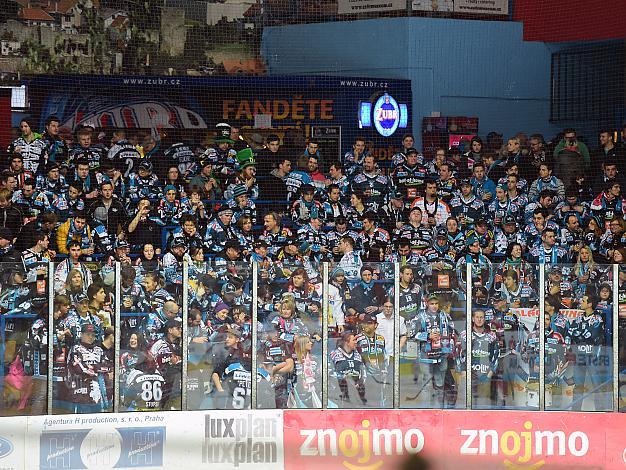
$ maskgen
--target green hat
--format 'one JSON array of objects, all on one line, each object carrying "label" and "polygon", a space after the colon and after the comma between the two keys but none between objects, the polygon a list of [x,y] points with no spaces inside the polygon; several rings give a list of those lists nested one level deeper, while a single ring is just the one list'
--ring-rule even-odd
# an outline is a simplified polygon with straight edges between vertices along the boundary
[{"label": "green hat", "polygon": [[255,166],[256,164],[254,157],[254,154],[251,148],[245,148],[237,152],[237,160],[240,169],[244,169],[250,166]]}]

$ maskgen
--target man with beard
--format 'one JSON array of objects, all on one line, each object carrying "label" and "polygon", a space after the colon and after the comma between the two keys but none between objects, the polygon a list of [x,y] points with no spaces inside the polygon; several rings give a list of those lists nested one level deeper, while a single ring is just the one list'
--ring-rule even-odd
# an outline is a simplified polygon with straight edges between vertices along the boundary
[{"label": "man with beard", "polygon": [[393,187],[402,193],[403,197],[412,200],[423,195],[425,181],[427,176],[426,168],[418,162],[418,151],[414,148],[410,148],[406,150],[406,158],[404,162],[395,168],[391,177]]},{"label": "man with beard", "polygon": [[389,179],[378,171],[374,156],[368,156],[364,158],[363,168],[363,172],[355,176],[352,182],[352,190],[361,192],[367,196],[368,200],[368,204],[373,211],[377,211],[380,207],[384,206],[390,189]]}]

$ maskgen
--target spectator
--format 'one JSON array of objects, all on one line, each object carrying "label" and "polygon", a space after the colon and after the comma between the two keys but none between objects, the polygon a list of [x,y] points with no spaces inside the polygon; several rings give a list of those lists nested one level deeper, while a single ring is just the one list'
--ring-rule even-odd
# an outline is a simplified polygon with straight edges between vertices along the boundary
[{"label": "spectator", "polygon": [[94,254],[94,242],[91,229],[86,223],[87,215],[83,212],[79,212],[74,217],[69,219],[57,229],[57,242],[58,252],[61,254],[68,254],[69,241],[76,241],[80,243],[81,249],[81,253],[84,255],[90,255]]},{"label": "spectator", "polygon": [[529,201],[537,201],[540,193],[546,190],[553,191],[555,195],[553,202],[558,203],[562,202],[565,198],[565,187],[563,181],[555,176],[553,176],[553,169],[549,164],[544,163],[539,166],[539,176],[532,184],[529,191]]},{"label": "spectator", "polygon": [[127,222],[127,217],[126,210],[123,203],[114,195],[114,189],[113,184],[109,181],[104,181],[100,186],[100,195],[99,199],[93,202],[89,209],[89,216],[103,224],[107,232],[111,236],[116,237],[123,229]]},{"label": "spectator", "polygon": [[557,175],[564,181],[570,182],[575,174],[582,169],[588,169],[591,163],[589,151],[586,145],[577,139],[576,130],[569,128],[564,130],[564,137],[556,146],[553,153],[554,159],[554,168]]}]

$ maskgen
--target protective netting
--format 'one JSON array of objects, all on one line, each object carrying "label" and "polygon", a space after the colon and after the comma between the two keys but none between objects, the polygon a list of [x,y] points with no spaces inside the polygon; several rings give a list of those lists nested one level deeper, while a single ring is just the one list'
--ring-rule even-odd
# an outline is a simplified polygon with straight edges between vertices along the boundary
[{"label": "protective netting", "polygon": [[[364,0],[234,1],[9,0],[0,15],[0,289],[2,413],[68,413],[174,409],[367,407],[610,410],[618,403],[611,389],[623,382],[626,354],[623,347],[623,273],[612,270],[626,261],[624,50],[620,23],[583,23],[585,2],[511,2],[507,0]],[[555,16],[556,3],[577,13]]]}]

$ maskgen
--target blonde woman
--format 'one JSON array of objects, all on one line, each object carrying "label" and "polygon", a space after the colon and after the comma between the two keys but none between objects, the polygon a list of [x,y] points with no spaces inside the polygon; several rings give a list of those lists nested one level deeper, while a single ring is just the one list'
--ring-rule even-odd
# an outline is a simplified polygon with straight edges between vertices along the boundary
[{"label": "blonde woman", "polygon": [[292,389],[288,402],[288,408],[321,408],[321,401],[316,389],[316,384],[319,379],[319,375],[318,364],[312,354],[313,340],[308,336],[297,336],[294,342],[294,348],[296,356],[295,369],[296,377],[296,381],[295,385]]},{"label": "blonde woman", "polygon": [[595,263],[592,250],[589,246],[583,244],[578,253],[576,263],[573,270],[573,276],[575,279],[576,295],[582,296],[586,292],[587,286],[595,284],[604,273],[602,269]]}]

